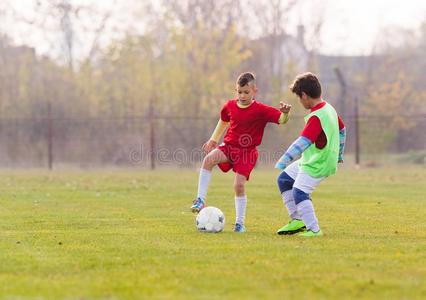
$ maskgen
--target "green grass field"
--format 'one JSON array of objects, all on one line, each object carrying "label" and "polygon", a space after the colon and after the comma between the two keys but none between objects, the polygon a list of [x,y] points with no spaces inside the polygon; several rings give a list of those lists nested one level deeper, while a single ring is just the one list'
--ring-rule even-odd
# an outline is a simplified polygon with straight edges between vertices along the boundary
[{"label": "green grass field", "polygon": [[247,187],[248,198],[247,234],[233,234],[234,208],[232,187],[233,175],[215,172],[209,192],[208,204],[221,208],[226,217],[225,231],[218,234],[197,233],[194,223],[195,218],[188,209],[196,191],[197,172],[186,170],[145,172],[115,170],[107,171],[71,171],[50,173],[42,171],[2,171],[0,183],[0,299],[426,299],[426,168],[410,167],[400,170],[396,168],[354,170],[348,167],[322,183],[312,196],[325,237],[313,239],[275,235],[275,231],[288,220],[275,184],[276,171],[270,170],[255,170]]}]

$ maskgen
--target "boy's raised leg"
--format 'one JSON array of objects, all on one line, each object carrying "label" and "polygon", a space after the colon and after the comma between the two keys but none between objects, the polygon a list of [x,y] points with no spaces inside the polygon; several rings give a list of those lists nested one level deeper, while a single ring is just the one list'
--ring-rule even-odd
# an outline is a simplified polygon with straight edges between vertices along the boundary
[{"label": "boy's raised leg", "polygon": [[204,208],[205,204],[205,199],[207,192],[208,186],[210,182],[211,178],[212,171],[201,168],[200,171],[199,176],[198,187],[197,198],[193,201],[193,205],[191,207],[191,211],[195,213],[199,212],[200,210]]},{"label": "boy's raised leg", "polygon": [[197,198],[193,202],[191,209],[192,212],[197,213],[204,208],[205,204],[205,200],[207,193],[208,188],[211,178],[212,170],[214,166],[218,164],[223,162],[227,162],[228,160],[224,153],[218,149],[214,149],[204,158],[202,166],[200,170],[198,186]]}]

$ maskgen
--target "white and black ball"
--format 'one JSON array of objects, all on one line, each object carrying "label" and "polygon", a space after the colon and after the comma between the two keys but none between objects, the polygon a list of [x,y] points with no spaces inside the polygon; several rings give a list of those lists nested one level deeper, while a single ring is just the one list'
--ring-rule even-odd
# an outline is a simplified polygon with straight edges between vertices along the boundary
[{"label": "white and black ball", "polygon": [[196,226],[198,231],[202,232],[217,233],[223,231],[225,223],[225,217],[222,211],[215,207],[209,206],[211,207],[206,207],[200,211],[196,218]]}]

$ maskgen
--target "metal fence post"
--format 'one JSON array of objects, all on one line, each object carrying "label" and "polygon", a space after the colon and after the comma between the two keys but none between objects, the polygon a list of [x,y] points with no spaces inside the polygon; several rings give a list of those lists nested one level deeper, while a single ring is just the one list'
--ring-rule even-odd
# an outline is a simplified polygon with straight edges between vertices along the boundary
[{"label": "metal fence post", "polygon": [[48,165],[48,169],[52,171],[53,165],[53,127],[52,110],[51,103],[49,100],[47,107],[47,137]]}]

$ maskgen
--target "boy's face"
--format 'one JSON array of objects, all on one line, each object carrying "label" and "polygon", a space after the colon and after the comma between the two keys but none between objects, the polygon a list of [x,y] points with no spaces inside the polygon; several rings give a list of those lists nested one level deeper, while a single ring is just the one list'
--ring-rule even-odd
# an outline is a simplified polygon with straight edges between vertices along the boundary
[{"label": "boy's face", "polygon": [[257,92],[257,89],[255,85],[249,84],[246,85],[242,87],[237,84],[236,86],[236,90],[238,99],[238,102],[243,105],[247,105],[251,103],[255,96]]},{"label": "boy's face", "polygon": [[311,102],[309,97],[303,92],[302,91],[302,95],[299,99],[301,103],[305,109],[311,109]]}]

